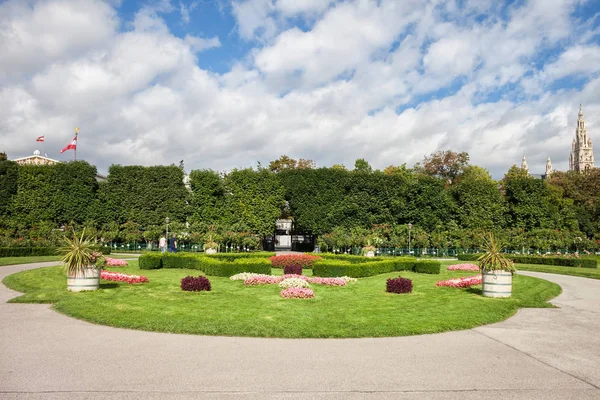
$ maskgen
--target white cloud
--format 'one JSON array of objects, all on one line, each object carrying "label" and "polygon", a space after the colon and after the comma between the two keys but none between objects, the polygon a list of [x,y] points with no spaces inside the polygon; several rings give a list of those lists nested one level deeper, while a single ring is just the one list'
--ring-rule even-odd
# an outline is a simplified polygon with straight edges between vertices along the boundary
[{"label": "white cloud", "polygon": [[[508,20],[492,17],[494,2],[443,2],[351,1],[339,3],[256,0],[235,2],[232,8],[241,38],[261,41],[242,59],[233,61],[230,70],[220,75],[200,68],[197,63],[198,52],[221,44],[219,37],[175,37],[160,14],[173,11],[170,2],[157,3],[157,8],[142,8],[124,31],[111,6],[100,2],[46,0],[34,3],[7,2],[0,5],[0,71],[5,71],[0,88],[0,141],[11,158],[31,154],[38,135],[46,135],[46,150],[52,158],[69,159],[70,155],[57,153],[71,138],[74,126],[81,126],[79,155],[105,171],[110,164],[169,164],[184,159],[188,168],[228,169],[265,163],[283,154],[315,160],[318,165],[353,164],[356,158],[365,158],[377,169],[406,162],[410,166],[439,148],[470,152],[472,161],[490,169],[498,178],[525,153],[533,172],[541,171],[549,154],[556,168],[565,170],[579,101],[583,101],[591,137],[600,137],[600,89],[598,44],[583,41],[573,26],[572,1],[529,2],[508,7]],[[548,91],[548,85],[564,76],[581,76],[585,82],[582,90]],[[561,54],[540,68],[531,63],[540,61],[539,53],[550,48],[562,48]],[[465,85],[449,94],[443,91],[457,76],[464,80]],[[61,25],[74,14],[80,37]],[[5,39],[16,33],[24,45],[21,52]],[[314,19],[300,28],[288,25],[296,17]],[[46,21],[39,19],[43,10],[50,10]],[[482,13],[491,15],[482,23],[477,17]],[[178,5],[184,24],[186,14]]]}]

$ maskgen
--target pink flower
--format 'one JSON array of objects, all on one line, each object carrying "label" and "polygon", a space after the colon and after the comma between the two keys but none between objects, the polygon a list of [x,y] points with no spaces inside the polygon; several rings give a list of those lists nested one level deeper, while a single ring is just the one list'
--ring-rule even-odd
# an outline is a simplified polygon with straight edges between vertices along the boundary
[{"label": "pink flower", "polygon": [[314,277],[312,278],[308,278],[308,283],[319,284],[329,286],[346,286],[347,281],[345,279],[341,278],[328,278],[318,277]]},{"label": "pink flower", "polygon": [[144,276],[130,275],[120,273],[116,272],[110,272],[102,270],[101,273],[101,279],[111,281],[115,281],[126,282],[130,284],[141,283],[145,283],[149,282],[148,278]]},{"label": "pink flower", "polygon": [[284,289],[280,292],[280,295],[284,298],[301,298],[303,299],[314,298],[314,294],[313,290],[306,288],[301,288],[294,287],[290,288]]},{"label": "pink flower", "polygon": [[450,271],[462,270],[463,271],[478,271],[480,267],[474,264],[454,264],[456,265],[451,265],[447,267],[447,270]]},{"label": "pink flower", "polygon": [[256,275],[248,278],[244,280],[244,285],[250,286],[270,284],[277,284],[283,280],[282,276],[277,277],[268,275]]},{"label": "pink flower", "polygon": [[459,278],[455,278],[437,282],[435,286],[443,286],[459,288],[463,288],[481,284],[482,282],[482,275],[478,275],[474,276]]},{"label": "pink flower", "polygon": [[106,257],[106,265],[109,266],[126,266],[129,264],[124,260],[117,259]]}]

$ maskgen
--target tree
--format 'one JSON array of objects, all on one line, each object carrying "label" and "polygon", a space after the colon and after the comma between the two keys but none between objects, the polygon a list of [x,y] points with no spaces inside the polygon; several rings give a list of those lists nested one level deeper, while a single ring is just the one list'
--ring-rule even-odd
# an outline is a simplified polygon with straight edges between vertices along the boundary
[{"label": "tree", "polygon": [[450,150],[445,151],[440,151],[433,153],[429,156],[424,158],[422,164],[417,164],[416,168],[420,169],[425,173],[429,175],[439,177],[451,183],[454,183],[457,177],[462,174],[465,167],[469,165],[469,155],[465,152],[457,153]]},{"label": "tree", "polygon": [[7,161],[7,154],[4,152],[0,152],[0,162],[5,161]]},{"label": "tree", "polygon": [[355,166],[354,170],[355,172],[364,173],[370,173],[372,172],[372,168],[368,162],[365,159],[361,158],[355,161]]},{"label": "tree", "polygon": [[313,169],[317,166],[314,161],[307,159],[302,159],[296,160],[291,158],[286,155],[283,155],[278,159],[270,162],[269,166],[269,170],[273,172],[280,172],[284,170],[293,169]]}]

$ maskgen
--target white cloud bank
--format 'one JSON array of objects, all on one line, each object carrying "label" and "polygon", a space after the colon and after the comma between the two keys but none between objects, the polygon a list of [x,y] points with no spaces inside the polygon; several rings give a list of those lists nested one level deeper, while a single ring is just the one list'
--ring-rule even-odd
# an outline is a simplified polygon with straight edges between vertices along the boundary
[{"label": "white cloud bank", "polygon": [[[591,136],[600,139],[600,47],[585,25],[572,16],[577,0],[537,0],[507,7],[507,19],[497,18],[496,2],[470,1],[461,9],[455,2],[362,0],[338,3],[324,1],[250,0],[233,2],[231,9],[237,20],[237,34],[257,47],[224,74],[217,74],[197,67],[204,50],[222,45],[219,38],[174,37],[156,9],[140,9],[128,31],[112,6],[102,1],[47,0],[26,2],[13,0],[0,4],[0,149],[14,158],[32,153],[36,136],[45,135],[48,156],[68,160],[71,153],[57,154],[71,138],[74,126],[81,127],[78,155],[105,171],[110,164],[169,164],[184,159],[188,168],[229,169],[267,163],[283,154],[315,160],[319,166],[341,163],[351,167],[356,158],[365,158],[376,168],[406,163],[410,166],[440,148],[469,152],[473,162],[488,168],[498,178],[525,153],[533,172],[541,171],[549,154],[557,170],[566,168],[579,102],[583,102]],[[549,89],[564,77],[578,78],[584,89]],[[183,22],[187,24],[192,7],[177,3]],[[305,27],[294,26],[290,21],[304,17]],[[543,54],[557,54],[540,65]]]}]

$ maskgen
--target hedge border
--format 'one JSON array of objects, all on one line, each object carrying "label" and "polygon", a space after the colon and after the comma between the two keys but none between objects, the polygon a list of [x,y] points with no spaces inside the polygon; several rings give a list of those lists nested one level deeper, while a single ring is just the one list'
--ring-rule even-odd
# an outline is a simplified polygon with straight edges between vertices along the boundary
[{"label": "hedge border", "polygon": [[[0,247],[0,257],[17,257],[40,256],[46,256],[59,255],[59,247]],[[111,254],[111,248],[107,246],[91,246],[92,251],[98,251],[105,255]]]},{"label": "hedge border", "polygon": [[193,269],[200,270],[207,275],[212,276],[229,277],[244,272],[250,272],[271,275],[271,263],[268,258],[256,257],[243,257],[239,258],[229,257],[232,261],[226,261],[220,260],[216,257],[190,253],[144,253],[139,258],[139,263],[140,269]]},{"label": "hedge border", "polygon": [[377,260],[360,263],[354,263],[344,260],[317,260],[313,265],[313,275],[325,277],[336,277],[347,276],[356,278],[372,276],[397,271],[410,271],[418,273],[439,274],[441,269],[441,263],[438,261],[418,261],[413,258],[406,258],[397,257],[393,258],[382,258]]},{"label": "hedge border", "polygon": [[[586,268],[597,268],[597,260],[593,259],[581,258],[548,257],[543,257],[527,255],[505,255],[516,264],[532,264],[545,265],[560,266]],[[459,261],[477,261],[481,254],[462,254],[457,256]]]}]

